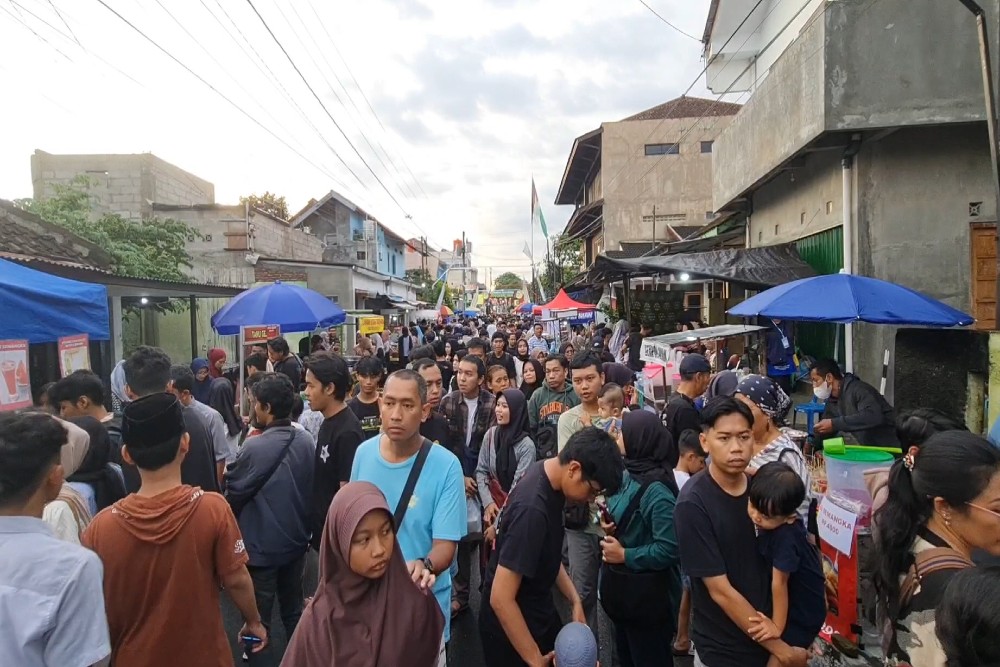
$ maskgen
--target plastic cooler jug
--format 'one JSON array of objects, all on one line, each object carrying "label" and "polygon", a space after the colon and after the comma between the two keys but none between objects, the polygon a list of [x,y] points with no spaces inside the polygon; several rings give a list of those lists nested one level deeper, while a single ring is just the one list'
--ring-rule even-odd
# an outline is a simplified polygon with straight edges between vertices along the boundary
[{"label": "plastic cooler jug", "polygon": [[869,508],[874,501],[864,482],[864,473],[871,469],[889,466],[894,459],[891,454],[884,452],[859,449],[853,449],[840,454],[824,453],[825,466],[827,477],[827,495],[836,495],[853,500]]}]

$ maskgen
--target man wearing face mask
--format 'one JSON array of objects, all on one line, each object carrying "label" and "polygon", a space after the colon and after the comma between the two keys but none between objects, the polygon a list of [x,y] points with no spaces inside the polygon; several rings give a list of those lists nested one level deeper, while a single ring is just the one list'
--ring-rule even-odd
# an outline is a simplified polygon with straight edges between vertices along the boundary
[{"label": "man wearing face mask", "polygon": [[894,410],[875,388],[850,373],[843,373],[835,360],[819,360],[810,371],[814,394],[820,401],[827,401],[822,420],[815,425],[814,432],[818,439],[824,439],[838,435],[849,436],[861,445],[899,447],[899,442],[896,434]]}]

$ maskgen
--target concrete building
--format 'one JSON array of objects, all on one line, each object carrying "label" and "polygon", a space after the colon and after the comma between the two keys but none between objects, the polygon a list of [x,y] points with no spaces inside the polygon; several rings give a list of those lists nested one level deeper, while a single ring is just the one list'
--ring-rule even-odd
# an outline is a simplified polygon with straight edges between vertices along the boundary
[{"label": "concrete building", "polygon": [[[960,3],[914,3],[903,0],[844,0],[837,2],[800,2],[784,8],[784,22],[767,20],[751,41],[725,57],[746,62],[761,56],[751,99],[717,139],[713,161],[714,210],[747,216],[747,246],[795,242],[803,258],[821,272],[834,273],[846,267],[850,272],[884,279],[916,289],[978,317],[978,327],[995,329],[996,211],[974,18]],[[878,385],[885,349],[896,359],[897,327],[854,324],[851,351],[857,373]],[[725,43],[752,3],[739,0],[714,0],[706,29],[707,50]],[[833,324],[823,332],[805,329],[812,354],[833,355]],[[985,0],[989,25],[997,26],[998,0]],[[891,400],[897,364],[891,362],[886,394]],[[997,63],[997,32],[993,31],[991,49]],[[960,391],[965,397],[965,369],[961,369]],[[729,85],[718,72],[713,85]],[[758,13],[777,2],[765,2]],[[785,42],[780,55],[773,48]],[[747,25],[760,24],[752,15]]]},{"label": "concrete building", "polygon": [[152,203],[189,206],[215,204],[214,185],[149,153],[135,154],[106,154],[56,155],[37,149],[31,157],[31,168],[34,199],[42,199],[52,196],[59,185],[68,185],[80,176],[90,179],[95,215],[114,213],[128,219],[147,219],[153,216]]},{"label": "concrete building", "polygon": [[446,271],[447,283],[450,288],[460,290],[475,291],[478,283],[478,269],[472,266],[473,257],[472,253],[473,243],[467,240],[466,245],[467,254],[463,255],[461,239],[454,239],[452,249],[435,250],[430,245],[426,246],[426,258],[424,254],[424,239],[412,238],[407,241],[405,270],[411,270],[425,268],[432,277],[436,278]]},{"label": "concrete building", "polygon": [[670,228],[702,226],[713,219],[712,182],[713,142],[740,109],[739,105],[690,97],[680,97],[617,122],[604,122],[600,127],[577,138],[573,144],[555,201],[556,205],[574,205],[575,209],[563,233],[565,238],[584,240],[585,266],[590,266],[597,255],[608,250],[619,251],[621,242],[646,242],[651,245],[678,240],[679,235]]}]

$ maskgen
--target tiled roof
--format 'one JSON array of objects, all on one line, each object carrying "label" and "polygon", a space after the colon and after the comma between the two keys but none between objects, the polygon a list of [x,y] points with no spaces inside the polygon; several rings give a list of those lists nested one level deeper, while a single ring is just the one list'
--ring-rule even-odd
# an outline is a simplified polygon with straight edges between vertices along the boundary
[{"label": "tiled roof", "polygon": [[694,118],[736,115],[743,105],[695,97],[682,96],[656,106],[624,119],[624,121],[633,121],[684,118]]},{"label": "tiled roof", "polygon": [[13,202],[0,199],[0,253],[9,258],[33,258],[48,262],[93,269],[108,270],[111,265],[111,258],[102,248],[66,230],[45,221],[38,216],[18,208]]}]

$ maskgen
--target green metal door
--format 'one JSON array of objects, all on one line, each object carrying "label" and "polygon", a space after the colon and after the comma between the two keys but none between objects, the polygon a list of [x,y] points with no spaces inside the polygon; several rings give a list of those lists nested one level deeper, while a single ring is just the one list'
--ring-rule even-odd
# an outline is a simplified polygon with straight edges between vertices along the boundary
[{"label": "green metal door", "polygon": [[[837,274],[843,267],[843,228],[839,226],[795,241],[796,247],[803,260],[807,263],[819,274]],[[818,358],[844,358],[844,341],[841,335],[839,350],[834,351],[838,324],[802,323],[796,326],[796,345],[803,353]]]}]

